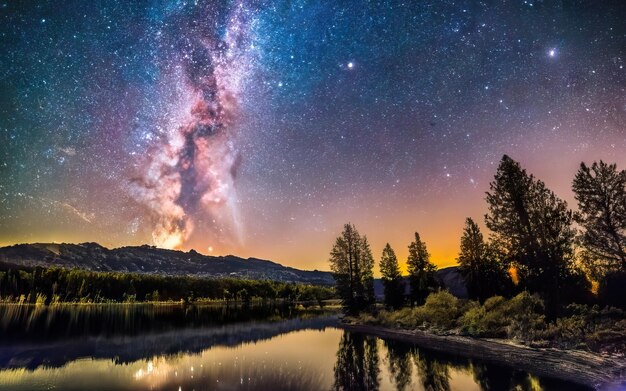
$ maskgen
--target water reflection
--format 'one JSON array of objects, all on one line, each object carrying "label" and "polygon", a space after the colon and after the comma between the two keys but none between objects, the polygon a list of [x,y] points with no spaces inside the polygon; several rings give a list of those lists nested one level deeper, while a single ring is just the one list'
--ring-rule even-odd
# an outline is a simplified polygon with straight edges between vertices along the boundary
[{"label": "water reflection", "polygon": [[286,305],[257,305],[247,306],[203,305],[187,306],[174,304],[115,304],[39,306],[29,305],[0,305],[0,343],[4,344],[25,341],[31,342],[70,339],[81,337],[97,336],[101,337],[128,336],[174,330],[247,322],[257,320],[270,320],[274,321],[329,312],[309,310],[302,311]]},{"label": "water reflection", "polygon": [[430,391],[459,390],[570,390],[585,389],[568,383],[534,377],[528,373],[419,349],[415,345],[339,330],[335,326],[337,314],[317,311],[302,312],[286,307],[248,307],[118,306],[78,306],[38,307],[0,306],[0,390],[40,390],[53,388],[67,390],[201,390],[426,390]]},{"label": "water reflection", "polygon": [[[392,340],[384,340],[355,333],[344,331],[340,339],[334,374],[333,389],[338,390],[396,390],[401,391],[418,389],[430,391],[477,390],[510,390],[527,391],[550,390],[584,390],[588,388],[565,382],[538,378],[527,373],[503,367],[478,363],[466,359],[439,354],[418,348],[414,345]],[[380,365],[379,355],[385,357],[384,365]]]},{"label": "water reflection", "polygon": [[412,374],[411,351],[409,345],[396,341],[391,340],[385,342],[387,350],[387,358],[389,365],[389,369],[391,377],[395,383],[396,387],[398,391],[404,391],[411,382]]},{"label": "water reflection", "polygon": [[0,307],[0,368],[17,368],[34,369],[40,366],[58,367],[81,357],[108,358],[119,364],[132,362],[147,357],[185,353],[197,353],[213,346],[234,346],[247,342],[254,342],[292,331],[306,329],[321,329],[336,323],[337,314],[329,311],[297,310],[288,306],[250,306],[244,307],[222,306],[144,305],[123,305],[57,306],[43,307],[10,305]]},{"label": "water reflection", "polygon": [[379,378],[380,374],[378,349],[376,339],[359,334],[344,332],[339,343],[339,349],[336,354],[337,360],[334,370],[334,381],[333,388],[336,390],[378,390],[380,383]]}]

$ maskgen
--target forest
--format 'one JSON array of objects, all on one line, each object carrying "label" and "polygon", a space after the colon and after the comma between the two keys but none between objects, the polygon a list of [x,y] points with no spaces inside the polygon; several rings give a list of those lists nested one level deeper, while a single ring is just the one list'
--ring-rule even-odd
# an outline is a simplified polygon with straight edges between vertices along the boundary
[{"label": "forest", "polygon": [[601,161],[588,166],[582,162],[571,186],[579,207],[574,211],[541,181],[530,174],[517,162],[504,155],[486,194],[487,213],[484,217],[484,225],[489,231],[488,240],[484,237],[479,224],[470,218],[466,219],[457,260],[460,272],[467,286],[468,299],[459,299],[444,290],[435,274],[437,267],[431,260],[426,244],[417,232],[408,247],[409,253],[406,263],[407,276],[403,276],[397,256],[389,244],[384,247],[379,264],[384,290],[384,311],[376,307],[373,286],[373,272],[375,261],[366,236],[360,234],[354,225],[346,224],[342,233],[336,240],[330,254],[330,263],[345,313],[364,322],[408,329],[452,330],[467,335],[555,341],[571,346],[577,343],[611,345],[624,350],[626,338],[626,250],[626,171]]},{"label": "forest", "polygon": [[292,302],[302,302],[323,305],[325,300],[334,298],[334,291],[331,287],[279,282],[267,280],[217,279],[175,276],[173,277],[150,274],[111,272],[96,272],[76,269],[52,268],[26,268],[16,269],[5,264],[0,270],[0,299],[6,302],[12,302],[36,304],[77,303],[106,303],[117,302],[122,303],[172,301],[188,303],[206,300],[249,302],[253,300],[282,300]]}]

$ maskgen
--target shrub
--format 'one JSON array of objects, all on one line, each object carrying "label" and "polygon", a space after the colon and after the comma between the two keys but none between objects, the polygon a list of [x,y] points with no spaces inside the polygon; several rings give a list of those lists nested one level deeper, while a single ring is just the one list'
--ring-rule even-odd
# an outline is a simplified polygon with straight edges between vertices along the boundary
[{"label": "shrub", "polygon": [[543,337],[561,347],[568,348],[589,348],[593,350],[602,350],[622,352],[626,350],[626,321],[623,310],[607,307],[600,309],[598,305],[591,307],[584,305],[573,304],[566,307],[567,316],[558,319],[546,329]]},{"label": "shrub", "polygon": [[515,338],[528,341],[535,338],[537,331],[545,328],[545,317],[542,313],[544,309],[543,301],[536,295],[530,295],[528,292],[524,291],[511,299],[504,305],[505,309],[504,313],[510,320],[507,330],[507,334],[509,338]]},{"label": "shrub", "polygon": [[525,340],[532,340],[535,336],[536,331],[544,328],[544,317],[541,313],[543,309],[543,303],[537,296],[533,296],[525,291],[508,300],[500,296],[495,296],[486,300],[482,306],[475,305],[467,309],[459,321],[461,331],[470,335],[503,338],[515,338]]},{"label": "shrub", "polygon": [[456,324],[457,319],[461,313],[460,308],[459,300],[447,291],[440,291],[435,293],[430,294],[427,298],[424,305],[416,309],[416,317],[419,324],[424,323],[439,328],[448,329],[453,328]]}]

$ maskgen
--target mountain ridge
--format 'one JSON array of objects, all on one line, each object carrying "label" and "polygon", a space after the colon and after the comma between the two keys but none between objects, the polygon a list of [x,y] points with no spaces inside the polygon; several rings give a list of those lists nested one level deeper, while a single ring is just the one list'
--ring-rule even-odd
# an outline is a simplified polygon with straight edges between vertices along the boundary
[{"label": "mountain ridge", "polygon": [[[273,261],[251,257],[245,258],[232,255],[218,256],[203,255],[194,250],[186,251],[163,249],[148,245],[130,246],[109,249],[94,242],[85,242],[80,244],[60,243],[29,243],[0,247],[0,267],[61,267],[70,269],[74,268],[100,272],[120,272],[154,274],[168,276],[187,276],[207,278],[238,278],[256,280],[267,280],[326,285],[335,285],[331,271],[304,270],[282,265]],[[468,298],[466,284],[455,265],[437,270],[437,277],[443,287],[459,298]],[[382,281],[378,278],[374,280],[375,294],[379,299],[383,297]],[[408,294],[408,280],[406,284]]]},{"label": "mountain ridge", "polygon": [[220,256],[203,255],[194,250],[186,251],[163,249],[148,245],[122,247],[110,249],[92,241],[77,244],[63,243],[31,243],[0,247],[0,262],[10,265],[33,267],[52,267],[75,268],[104,272],[121,272],[155,274],[173,276],[184,276],[219,278],[269,279],[279,281],[330,285],[335,284],[331,272],[315,270],[304,270],[282,265],[274,261],[250,257],[244,258],[232,255]]}]

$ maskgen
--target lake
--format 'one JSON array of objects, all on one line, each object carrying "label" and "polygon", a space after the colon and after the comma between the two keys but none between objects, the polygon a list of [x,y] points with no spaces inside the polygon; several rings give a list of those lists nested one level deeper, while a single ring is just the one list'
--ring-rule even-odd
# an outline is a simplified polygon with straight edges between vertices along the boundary
[{"label": "lake", "polygon": [[587,388],[560,381],[537,377],[525,372],[427,351],[410,344],[348,332],[336,327],[338,314],[331,311],[295,309],[287,306],[198,306],[133,304],[129,305],[76,305],[40,306],[0,305],[0,390],[301,390],[511,390],[583,390]]}]

